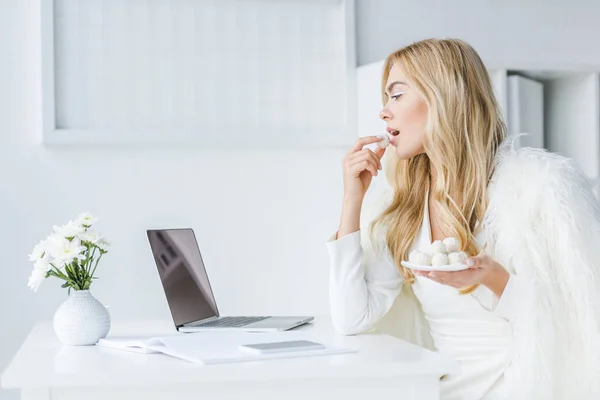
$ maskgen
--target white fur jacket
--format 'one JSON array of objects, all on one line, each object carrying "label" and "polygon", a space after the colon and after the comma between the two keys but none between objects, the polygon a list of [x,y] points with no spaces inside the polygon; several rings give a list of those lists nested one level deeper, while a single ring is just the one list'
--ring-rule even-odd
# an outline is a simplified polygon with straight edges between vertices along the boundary
[{"label": "white fur jacket", "polygon": [[[570,159],[543,150],[528,148],[514,149],[515,138],[507,138],[498,152],[495,172],[489,187],[490,202],[484,222],[488,239],[487,253],[507,269],[525,280],[530,288],[527,311],[513,325],[513,345],[511,360],[504,376],[512,399],[534,399],[553,400],[574,399],[583,400],[600,399],[600,202],[594,197],[589,181]],[[422,346],[433,348],[427,324],[410,286],[405,283],[391,310],[374,326],[381,331],[387,332]],[[361,233],[365,256],[369,254],[368,230],[366,226],[382,209],[389,194],[383,191],[370,209],[361,216]]]}]

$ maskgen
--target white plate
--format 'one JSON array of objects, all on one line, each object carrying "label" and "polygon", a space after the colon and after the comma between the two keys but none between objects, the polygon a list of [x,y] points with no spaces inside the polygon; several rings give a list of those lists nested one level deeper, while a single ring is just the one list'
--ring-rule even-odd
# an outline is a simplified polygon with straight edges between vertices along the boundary
[{"label": "white plate", "polygon": [[406,261],[402,261],[401,264],[405,267],[413,270],[428,271],[443,271],[448,272],[459,271],[464,270],[469,268],[465,265],[467,264],[459,263],[446,265],[437,267],[429,266],[425,266],[411,263]]}]

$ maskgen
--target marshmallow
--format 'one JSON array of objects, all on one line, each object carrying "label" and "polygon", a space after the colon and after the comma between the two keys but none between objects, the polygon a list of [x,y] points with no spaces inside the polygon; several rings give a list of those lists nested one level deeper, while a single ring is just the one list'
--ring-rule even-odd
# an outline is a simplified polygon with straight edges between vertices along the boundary
[{"label": "marshmallow", "polygon": [[467,260],[468,256],[465,252],[453,252],[448,255],[449,264],[465,264]]},{"label": "marshmallow", "polygon": [[445,248],[446,253],[451,253],[458,252],[460,249],[460,245],[459,240],[453,237],[449,237],[443,240],[443,241]]},{"label": "marshmallow", "polygon": [[387,148],[390,144],[390,140],[387,135],[383,135],[383,138],[378,142],[377,143],[377,147],[381,149]]},{"label": "marshmallow", "polygon": [[448,265],[448,256],[444,253],[434,253],[432,257],[432,266],[437,267]]},{"label": "marshmallow", "polygon": [[446,249],[444,244],[441,240],[437,240],[433,242],[431,246],[431,252],[432,254],[439,253],[446,253]]},{"label": "marshmallow", "polygon": [[417,250],[415,250],[410,253],[409,258],[409,262],[417,265],[426,266],[430,266],[431,264],[431,259],[430,255],[424,252]]}]

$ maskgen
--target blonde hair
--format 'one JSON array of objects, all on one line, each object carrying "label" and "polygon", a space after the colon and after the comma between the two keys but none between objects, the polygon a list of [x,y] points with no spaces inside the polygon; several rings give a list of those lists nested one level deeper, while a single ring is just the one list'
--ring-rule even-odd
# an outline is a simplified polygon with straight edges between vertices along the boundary
[{"label": "blonde hair", "polygon": [[[414,283],[414,276],[411,271],[401,265],[399,261],[408,259],[408,253],[421,226],[426,193],[430,185],[430,162],[435,169],[437,177],[429,197],[439,205],[441,221],[449,230],[446,235],[458,238],[462,248],[470,257],[479,253],[475,240],[475,230],[483,219],[488,204],[487,186],[492,173],[496,152],[506,133],[506,127],[496,100],[487,70],[477,53],[469,44],[457,39],[426,39],[397,50],[386,58],[382,79],[382,94],[384,106],[388,101],[385,87],[392,65],[400,67],[411,86],[418,92],[428,109],[424,146],[425,152],[407,160],[400,160],[392,150],[386,153],[386,170],[387,178],[394,190],[393,201],[371,224],[371,237],[378,226],[387,228],[386,243],[396,264],[408,284]],[[463,295],[472,292],[477,286],[473,286],[459,290]]]}]

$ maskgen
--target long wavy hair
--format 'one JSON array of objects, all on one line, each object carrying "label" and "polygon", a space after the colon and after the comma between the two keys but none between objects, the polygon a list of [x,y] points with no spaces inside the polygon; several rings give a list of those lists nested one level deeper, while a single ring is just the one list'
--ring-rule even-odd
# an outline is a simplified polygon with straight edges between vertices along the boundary
[{"label": "long wavy hair", "polygon": [[[448,228],[446,235],[458,238],[462,248],[470,257],[480,253],[474,238],[488,206],[487,187],[493,171],[495,157],[499,146],[506,136],[506,126],[493,90],[488,72],[476,51],[466,42],[456,39],[428,39],[411,44],[392,53],[385,60],[382,81],[382,94],[384,106],[388,100],[385,88],[392,65],[399,66],[408,81],[426,103],[428,111],[424,144],[425,152],[407,160],[400,160],[392,150],[386,153],[386,176],[394,191],[392,203],[372,222],[370,233],[372,237],[378,226],[385,226],[387,247],[406,282],[412,284],[415,278],[411,271],[401,265],[400,261],[408,259],[408,254],[422,223],[426,193],[430,186],[430,167],[434,168],[437,173],[429,197],[439,206],[441,222]],[[461,294],[471,293],[477,286],[459,289]]]}]

